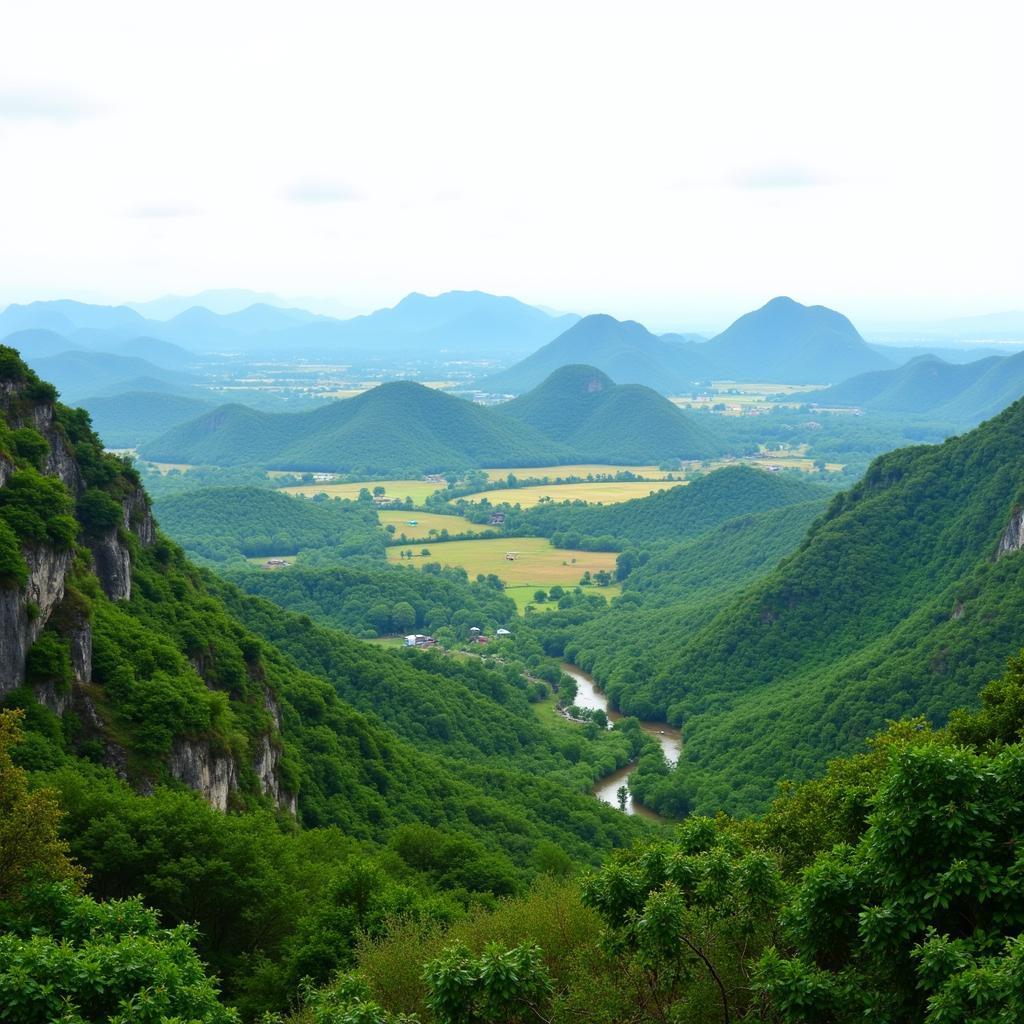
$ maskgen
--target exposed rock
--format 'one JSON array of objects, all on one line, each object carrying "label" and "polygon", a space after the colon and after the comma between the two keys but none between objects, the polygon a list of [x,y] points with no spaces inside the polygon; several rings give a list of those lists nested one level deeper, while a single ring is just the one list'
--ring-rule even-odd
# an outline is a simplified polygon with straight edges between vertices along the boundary
[{"label": "exposed rock", "polygon": [[1010,520],[1000,540],[996,555],[997,560],[1005,556],[1020,550],[1024,545],[1024,508],[1015,508]]},{"label": "exposed rock", "polygon": [[43,468],[45,474],[58,477],[74,496],[80,495],[85,489],[84,479],[76,460],[65,438],[64,432],[55,419],[53,406],[49,401],[32,404],[30,416],[17,419],[13,425],[33,427],[48,441],[49,449]]},{"label": "exposed rock", "polygon": [[65,579],[72,563],[72,553],[68,551],[56,551],[48,547],[31,547],[23,549],[23,556],[28,569],[28,576],[24,589],[10,588],[0,589],[0,695],[18,687],[24,681],[26,655],[47,622],[54,608],[64,595]]},{"label": "exposed rock", "polygon": [[216,810],[227,811],[230,793],[237,787],[236,769],[232,756],[214,751],[209,740],[192,740],[179,738],[174,741],[168,764],[171,775],[202,795]]},{"label": "exposed rock", "polygon": [[151,546],[155,540],[155,526],[151,511],[150,505],[145,492],[140,486],[130,492],[124,499],[122,503],[125,528],[134,533],[144,547]]},{"label": "exposed rock", "polygon": [[0,487],[4,486],[15,468],[12,462],[0,455]]},{"label": "exposed rock", "polygon": [[88,543],[94,559],[95,572],[106,595],[112,600],[128,599],[131,595],[131,559],[128,547],[120,538],[116,526],[99,538],[90,539]]},{"label": "exposed rock", "polygon": [[964,603],[958,599],[955,603],[951,617],[955,621],[961,619],[964,613]]},{"label": "exposed rock", "polygon": [[55,682],[50,681],[34,685],[34,692],[37,700],[57,716],[63,716],[67,710],[71,707],[73,698],[70,689],[60,690]]},{"label": "exposed rock", "polygon": [[91,624],[87,618],[81,616],[77,624],[69,634],[71,662],[75,681],[79,685],[90,683],[92,679],[92,631]]},{"label": "exposed rock", "polygon": [[252,762],[252,767],[258,778],[261,791],[272,798],[278,807],[294,815],[297,813],[297,799],[296,794],[285,791],[280,784],[280,765],[282,753],[279,743],[274,741],[279,737],[281,725],[280,709],[273,694],[268,688],[264,687],[264,705],[274,724],[274,735],[265,732],[256,740]]}]

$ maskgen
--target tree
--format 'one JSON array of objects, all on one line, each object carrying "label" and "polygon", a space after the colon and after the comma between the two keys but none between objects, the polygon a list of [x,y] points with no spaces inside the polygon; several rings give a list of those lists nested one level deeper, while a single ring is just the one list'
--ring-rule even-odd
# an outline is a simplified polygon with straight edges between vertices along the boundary
[{"label": "tree", "polygon": [[383,496],[385,493],[385,487],[381,485],[376,485],[373,489],[373,496]]},{"label": "tree", "polygon": [[405,601],[399,601],[393,607],[391,613],[391,622],[396,632],[403,633],[412,629],[416,624],[416,614],[415,610],[411,604]]},{"label": "tree", "polygon": [[84,879],[84,872],[70,860],[68,845],[59,836],[58,830],[61,813],[54,794],[48,790],[30,791],[26,772],[15,764],[11,755],[12,748],[22,739],[20,724],[23,711],[0,711],[0,901],[18,901],[28,881],[67,879],[78,881]]}]

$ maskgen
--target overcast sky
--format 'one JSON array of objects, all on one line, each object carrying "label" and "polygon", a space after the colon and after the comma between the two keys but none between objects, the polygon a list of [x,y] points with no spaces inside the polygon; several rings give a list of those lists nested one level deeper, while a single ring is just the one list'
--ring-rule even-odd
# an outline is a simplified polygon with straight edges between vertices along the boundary
[{"label": "overcast sky", "polygon": [[614,2],[255,2],[18,2],[0,0],[0,303],[65,296],[97,301],[139,300],[214,287],[245,287],[290,296],[320,296],[359,310],[389,305],[407,292],[478,288],[577,312],[605,311],[664,327],[716,327],[779,293],[840,308],[862,324],[1024,308],[1022,5],[1015,2]]}]

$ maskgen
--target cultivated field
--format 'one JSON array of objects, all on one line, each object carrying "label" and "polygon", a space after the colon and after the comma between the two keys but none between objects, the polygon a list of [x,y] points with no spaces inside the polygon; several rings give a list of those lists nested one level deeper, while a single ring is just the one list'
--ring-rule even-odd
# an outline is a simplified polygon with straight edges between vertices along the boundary
[{"label": "cultivated field", "polygon": [[[393,510],[383,510],[378,513],[381,526],[385,527],[390,524],[396,527],[394,538],[399,539],[404,535],[410,541],[428,541],[433,539],[430,535],[431,530],[441,531],[447,529],[450,534],[471,533],[480,533],[492,528],[481,524],[476,524],[461,516]],[[410,520],[415,520],[417,525],[408,525]]]},{"label": "cultivated field", "polygon": [[[553,548],[546,538],[514,538],[470,540],[427,544],[430,556],[421,557],[417,547],[414,559],[401,559],[402,547],[387,548],[388,560],[396,564],[407,564],[418,568],[431,562],[464,568],[472,580],[479,574],[495,574],[511,588],[528,588],[531,599],[533,590],[559,585],[566,587],[575,587],[586,570],[595,573],[602,570],[614,573],[617,552],[588,552]],[[618,593],[617,587],[595,588],[593,592],[611,596]],[[517,553],[514,561],[507,560],[505,554],[511,551]]]},{"label": "cultivated field", "polygon": [[417,505],[439,489],[438,485],[419,480],[384,480],[364,482],[324,484],[304,484],[280,489],[285,493],[311,497],[322,492],[331,497],[357,499],[362,488],[367,488],[372,492],[376,486],[384,487],[386,496],[403,500],[409,496]]},{"label": "cultivated field", "polygon": [[505,502],[525,508],[533,507],[546,497],[555,502],[579,500],[594,504],[599,503],[610,504],[647,496],[653,492],[685,484],[679,480],[672,482],[655,481],[605,482],[553,485],[541,485],[516,488],[505,488],[477,493],[466,497],[466,501],[474,502],[485,498],[495,505]]},{"label": "cultivated field", "polygon": [[492,468],[484,470],[489,481],[504,480],[510,473],[521,479],[541,479],[546,477],[552,480],[559,478],[564,479],[570,477],[586,477],[590,475],[611,474],[627,471],[648,479],[662,480],[669,474],[654,465],[640,465],[571,464],[552,466]]}]

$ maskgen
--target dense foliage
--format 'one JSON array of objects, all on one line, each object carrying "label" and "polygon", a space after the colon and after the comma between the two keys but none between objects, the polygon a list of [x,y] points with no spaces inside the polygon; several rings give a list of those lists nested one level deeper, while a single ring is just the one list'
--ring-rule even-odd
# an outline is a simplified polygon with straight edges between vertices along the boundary
[{"label": "dense foliage", "polygon": [[156,513],[163,528],[190,553],[214,562],[240,561],[246,558],[291,555],[315,549],[323,549],[335,560],[359,555],[382,558],[386,537],[379,528],[376,511],[370,502],[343,501],[319,496],[311,500],[293,497],[258,487],[221,487],[201,489],[162,499],[157,503]]}]

